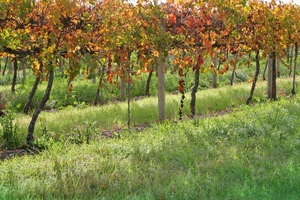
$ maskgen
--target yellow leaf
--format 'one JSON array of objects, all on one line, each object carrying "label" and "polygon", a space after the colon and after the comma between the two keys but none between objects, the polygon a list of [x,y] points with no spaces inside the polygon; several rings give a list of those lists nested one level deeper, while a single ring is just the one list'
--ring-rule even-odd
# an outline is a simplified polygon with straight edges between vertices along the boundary
[{"label": "yellow leaf", "polygon": [[155,50],[154,51],[153,55],[156,57],[159,57],[159,52]]}]

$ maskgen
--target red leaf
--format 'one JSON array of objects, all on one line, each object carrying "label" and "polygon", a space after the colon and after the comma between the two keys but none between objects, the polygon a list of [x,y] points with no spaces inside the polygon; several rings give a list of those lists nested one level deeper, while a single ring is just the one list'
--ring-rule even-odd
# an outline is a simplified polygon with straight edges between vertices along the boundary
[{"label": "red leaf", "polygon": [[167,22],[169,26],[170,24],[170,26],[175,24],[177,20],[176,21],[176,16],[175,15],[171,13],[172,14],[169,14]]}]

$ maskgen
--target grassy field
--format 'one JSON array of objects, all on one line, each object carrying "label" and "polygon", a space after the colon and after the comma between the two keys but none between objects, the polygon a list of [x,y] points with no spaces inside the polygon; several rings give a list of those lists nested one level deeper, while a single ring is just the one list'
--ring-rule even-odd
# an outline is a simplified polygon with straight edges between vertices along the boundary
[{"label": "grassy field", "polygon": [[[61,110],[53,110],[42,112],[37,122],[35,134],[38,142],[42,145],[51,138],[57,141],[71,140],[81,144],[88,137],[98,137],[105,130],[123,129],[127,127],[127,103],[123,102],[114,102],[103,106],[91,107],[87,106],[67,107]],[[210,115],[210,113],[226,110],[232,110],[244,105],[249,95],[251,84],[247,83],[243,83],[232,86],[225,86],[221,88],[204,90],[197,93],[196,112],[199,115]],[[131,103],[131,122],[132,126],[138,126],[157,122],[158,117],[157,104],[157,97],[153,97],[136,100]],[[31,117],[26,115],[14,113],[15,123],[18,129],[16,147],[26,140],[25,139],[27,132],[27,127],[30,121]],[[180,94],[169,94],[166,96],[167,110],[167,119],[177,121],[180,101]],[[289,95],[291,88],[291,79],[278,79],[278,95],[280,98]],[[258,82],[253,101],[256,103],[265,102],[267,101],[265,97],[266,89],[266,82]],[[188,118],[190,111],[189,107],[190,95],[188,92],[186,95],[184,111],[185,117]]]},{"label": "grassy field", "polygon": [[[300,127],[299,123],[300,109],[300,97],[295,97],[273,102],[260,104],[253,107],[243,106],[230,114],[205,119],[187,120],[183,122],[170,121],[162,124],[153,124],[141,132],[133,132],[129,134],[126,130],[113,139],[98,138],[89,144],[54,143],[49,149],[38,155],[11,159],[0,163],[0,199],[288,199],[300,199]],[[54,116],[50,118],[51,123],[55,124]],[[55,123],[60,125],[61,121],[57,118]]]},{"label": "grassy field", "polygon": [[[96,107],[68,107],[61,110],[42,113],[36,126],[36,144],[46,148],[42,153],[32,156],[17,157],[0,162],[0,199],[289,199],[300,199],[300,127],[299,123],[300,111],[300,97],[288,98],[291,87],[291,79],[278,79],[278,88],[280,100],[276,102],[268,102],[265,97],[265,82],[259,82],[254,98],[255,106],[245,106],[251,85],[246,83],[201,91],[197,93],[197,119],[188,120],[190,98],[188,93],[184,110],[186,118],[182,123],[177,120],[180,95],[167,94],[167,115],[169,120],[162,124],[156,123],[157,115],[157,100],[155,96],[132,102],[132,125],[147,127],[142,131],[127,131],[127,104],[118,102]],[[20,142],[25,141],[26,131],[30,116],[14,113],[14,121]],[[113,130],[114,138],[109,140],[101,135],[104,130]],[[213,118],[214,113],[220,111],[224,114]],[[124,129],[118,133],[114,131],[118,129]]]}]

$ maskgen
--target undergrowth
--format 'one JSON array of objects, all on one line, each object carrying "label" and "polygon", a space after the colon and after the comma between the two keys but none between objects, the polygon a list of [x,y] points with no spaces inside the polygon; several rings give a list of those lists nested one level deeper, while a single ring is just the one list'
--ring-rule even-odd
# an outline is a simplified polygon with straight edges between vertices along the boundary
[{"label": "undergrowth", "polygon": [[16,158],[1,162],[0,167],[0,199],[146,199],[289,199],[299,199],[300,189],[300,153],[300,127],[299,123],[300,109],[300,99],[297,97],[255,106],[245,106],[236,109],[234,113],[213,118],[189,120],[181,122],[168,122],[161,124],[153,124],[142,132],[132,132],[124,131],[114,139],[98,139],[81,145],[68,143],[56,143],[39,155]]}]

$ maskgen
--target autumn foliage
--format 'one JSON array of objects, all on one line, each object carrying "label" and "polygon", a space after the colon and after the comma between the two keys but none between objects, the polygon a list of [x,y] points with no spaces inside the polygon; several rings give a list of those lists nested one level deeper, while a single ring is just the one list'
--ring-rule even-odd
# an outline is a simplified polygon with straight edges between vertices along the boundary
[{"label": "autumn foliage", "polygon": [[[163,4],[159,4],[155,1],[140,0],[135,4],[124,1],[112,0],[106,1],[82,0],[30,1],[17,0],[13,1],[0,1],[0,58],[19,59],[27,62],[36,76],[46,79],[48,73],[60,67],[61,63],[67,63],[64,72],[70,81],[69,90],[72,91],[72,81],[77,75],[83,73],[87,79],[92,72],[101,78],[106,78],[110,83],[115,83],[114,77],[119,77],[126,82],[132,82],[131,75],[152,71],[154,64],[159,57],[174,56],[173,63],[180,77],[184,76],[189,70],[198,71],[213,71],[218,74],[222,74],[233,68],[238,59],[251,52],[258,52],[266,56],[274,53],[281,57],[285,56],[287,48],[299,42],[300,11],[298,6],[294,4],[285,4],[273,0],[268,3],[260,0],[240,0],[236,1],[228,0],[218,1],[214,0],[202,1],[181,1],[169,0]],[[208,57],[212,63],[214,56],[218,56],[225,65],[221,70],[205,70],[203,64]],[[179,91],[183,93],[185,84],[181,78],[178,86]],[[223,56],[226,51],[230,55],[239,55],[228,59]],[[137,56],[137,60],[133,63],[131,56],[134,52]],[[162,28],[163,20],[167,23]],[[209,64],[206,68],[211,68]]]}]

